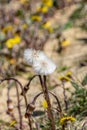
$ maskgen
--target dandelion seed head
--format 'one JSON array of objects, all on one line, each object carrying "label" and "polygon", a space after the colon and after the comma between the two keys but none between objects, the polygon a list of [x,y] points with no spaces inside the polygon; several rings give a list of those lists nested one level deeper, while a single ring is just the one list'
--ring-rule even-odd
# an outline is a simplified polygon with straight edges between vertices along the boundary
[{"label": "dandelion seed head", "polygon": [[27,63],[31,65],[33,61],[33,56],[32,58],[33,50],[31,49],[26,49],[24,52],[24,57],[27,62]]},{"label": "dandelion seed head", "polygon": [[26,49],[24,52],[24,57],[28,64],[29,62],[30,66],[31,64],[37,74],[42,75],[48,75],[52,73],[52,71],[53,73],[56,68],[56,65],[55,64],[51,59],[47,57],[45,53],[43,51],[39,51],[32,49]]},{"label": "dandelion seed head", "polygon": [[39,58],[39,60],[37,60],[33,63],[33,67],[36,73],[42,75],[48,75],[52,73],[53,73],[56,68],[56,66],[52,60],[47,57],[43,56],[45,57]]},{"label": "dandelion seed head", "polygon": [[33,49],[26,49],[24,52],[24,57],[28,64],[32,65],[35,60],[39,60],[45,58],[46,57],[44,53],[42,51],[38,51]]}]

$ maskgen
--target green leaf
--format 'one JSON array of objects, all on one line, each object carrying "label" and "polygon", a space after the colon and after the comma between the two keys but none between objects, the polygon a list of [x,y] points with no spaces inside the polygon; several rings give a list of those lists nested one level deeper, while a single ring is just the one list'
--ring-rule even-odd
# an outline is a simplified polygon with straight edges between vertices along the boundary
[{"label": "green leaf", "polygon": [[62,72],[68,69],[70,67],[64,66],[60,66],[58,70],[58,72]]},{"label": "green leaf", "polygon": [[87,75],[86,75],[83,80],[82,83],[83,87],[84,86],[87,84]]},{"label": "green leaf", "polygon": [[80,6],[74,11],[70,17],[71,21],[72,20],[80,19],[82,16],[82,9],[84,8],[84,4],[80,4]]},{"label": "green leaf", "polygon": [[23,10],[17,10],[16,15],[17,16],[21,18],[23,18],[24,14]]},{"label": "green leaf", "polygon": [[68,21],[64,26],[64,30],[68,29],[73,27],[73,22],[72,21]]},{"label": "green leaf", "polygon": [[76,83],[71,81],[72,86],[77,90],[79,90],[79,85]]}]

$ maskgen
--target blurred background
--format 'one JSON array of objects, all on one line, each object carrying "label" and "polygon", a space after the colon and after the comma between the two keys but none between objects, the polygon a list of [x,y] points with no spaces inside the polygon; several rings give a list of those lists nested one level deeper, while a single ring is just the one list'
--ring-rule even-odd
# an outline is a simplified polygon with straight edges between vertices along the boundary
[{"label": "blurred background", "polygon": [[[54,59],[57,63],[61,65],[64,62],[68,62],[67,60],[63,60],[65,56],[66,57],[70,57],[70,59],[69,64],[73,64],[71,63],[74,58],[75,61],[74,55],[77,55],[75,56],[79,61],[78,55],[82,57],[81,53],[85,53],[84,49],[86,49],[86,45],[87,39],[86,34],[87,36],[87,5],[86,0],[0,0],[0,71],[0,75],[3,76],[10,76],[15,75],[20,72],[25,71],[25,62],[23,62],[23,52],[25,48],[33,48],[39,50],[44,50],[49,56],[53,55]],[[8,71],[9,65],[10,67],[10,71]]]},{"label": "blurred background", "polygon": [[[57,68],[53,75],[52,74],[48,80],[48,84],[49,88],[53,90],[58,96],[58,93],[61,99],[62,91],[61,87],[60,89],[60,93],[58,90],[55,86],[55,84],[59,84],[61,79],[61,77],[60,76],[64,75],[69,72],[70,75],[74,75],[74,77],[78,77],[81,82],[83,81],[84,77],[87,73],[87,0],[0,0],[0,79],[4,78],[13,77],[14,77],[21,81],[23,85],[34,75],[34,72],[32,68],[25,61],[23,56],[25,48],[32,48],[38,50],[43,50],[47,55],[53,59],[57,66]],[[5,94],[6,96],[7,92],[7,91],[4,84],[0,88],[0,96],[1,100],[0,103],[4,105],[0,108],[0,113],[4,113],[5,116],[5,114],[2,107],[6,108],[6,103],[4,103],[6,100]],[[29,101],[40,89],[39,84],[37,79],[35,79],[31,86],[33,86],[30,90],[29,95],[28,93]],[[68,83],[66,86],[70,88],[70,90],[72,90],[72,86]],[[4,120],[6,117],[2,114],[0,119]],[[67,91],[69,97],[70,95],[69,90],[68,92]],[[38,87],[33,87],[37,84]],[[86,112],[86,117],[87,115],[87,110]],[[14,88],[12,91],[14,92]],[[14,84],[11,85],[14,86]],[[87,81],[87,76],[86,79]],[[15,97],[14,95],[13,98]]]}]

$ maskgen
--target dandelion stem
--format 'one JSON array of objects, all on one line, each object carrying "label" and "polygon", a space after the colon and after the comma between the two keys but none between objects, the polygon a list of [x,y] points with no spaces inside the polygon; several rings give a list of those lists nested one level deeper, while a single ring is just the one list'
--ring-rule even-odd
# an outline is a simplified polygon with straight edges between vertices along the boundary
[{"label": "dandelion stem", "polygon": [[41,76],[40,75],[39,77],[40,81],[43,91],[45,98],[46,102],[47,100],[48,108],[47,109],[48,117],[51,123],[51,130],[55,130],[55,124],[53,115],[52,110],[51,104],[50,101],[48,89],[46,83],[46,76],[43,76],[43,77],[43,81]]}]

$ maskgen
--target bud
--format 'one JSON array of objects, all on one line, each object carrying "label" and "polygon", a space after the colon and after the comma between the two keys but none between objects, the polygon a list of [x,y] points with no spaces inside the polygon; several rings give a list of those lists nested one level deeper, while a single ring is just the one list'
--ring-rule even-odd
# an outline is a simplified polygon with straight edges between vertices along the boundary
[{"label": "bud", "polygon": [[8,99],[7,102],[8,110],[6,111],[11,112],[12,112],[14,107],[11,99]]},{"label": "bud", "polygon": [[26,118],[31,115],[32,115],[33,112],[35,108],[34,104],[30,103],[31,104],[28,104],[25,115]]}]

